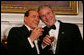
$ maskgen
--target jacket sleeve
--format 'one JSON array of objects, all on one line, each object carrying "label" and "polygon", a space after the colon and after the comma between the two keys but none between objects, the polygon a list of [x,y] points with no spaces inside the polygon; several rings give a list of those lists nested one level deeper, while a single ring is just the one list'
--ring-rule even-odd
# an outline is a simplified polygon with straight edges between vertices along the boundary
[{"label": "jacket sleeve", "polygon": [[16,29],[12,28],[9,33],[7,40],[8,44],[7,43],[8,48],[8,52],[11,53],[29,53],[27,52],[31,53],[33,51],[33,47],[32,49],[31,46],[28,40],[29,39],[27,39],[23,37],[27,35],[23,35],[22,33],[19,33],[21,32]]},{"label": "jacket sleeve", "polygon": [[74,54],[82,54],[83,44],[83,43],[82,40],[83,42],[81,34],[77,25],[74,25],[73,30],[73,50]]}]

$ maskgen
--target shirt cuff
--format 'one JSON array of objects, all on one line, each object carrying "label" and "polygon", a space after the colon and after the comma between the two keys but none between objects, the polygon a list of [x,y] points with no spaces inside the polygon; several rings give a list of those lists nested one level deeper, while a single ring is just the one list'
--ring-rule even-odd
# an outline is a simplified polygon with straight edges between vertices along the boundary
[{"label": "shirt cuff", "polygon": [[30,38],[28,38],[28,40],[31,46],[31,48],[34,48],[34,44],[32,43]]},{"label": "shirt cuff", "polygon": [[43,49],[48,45],[44,46],[42,45],[44,44],[41,45],[42,49]]}]

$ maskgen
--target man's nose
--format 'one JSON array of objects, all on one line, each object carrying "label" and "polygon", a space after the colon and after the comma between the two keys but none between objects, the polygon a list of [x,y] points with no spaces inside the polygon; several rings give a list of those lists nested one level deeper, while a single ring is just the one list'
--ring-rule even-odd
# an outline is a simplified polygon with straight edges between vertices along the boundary
[{"label": "man's nose", "polygon": [[41,20],[38,18],[34,19],[38,22]]},{"label": "man's nose", "polygon": [[46,15],[46,18],[49,19],[51,17],[48,15]]}]

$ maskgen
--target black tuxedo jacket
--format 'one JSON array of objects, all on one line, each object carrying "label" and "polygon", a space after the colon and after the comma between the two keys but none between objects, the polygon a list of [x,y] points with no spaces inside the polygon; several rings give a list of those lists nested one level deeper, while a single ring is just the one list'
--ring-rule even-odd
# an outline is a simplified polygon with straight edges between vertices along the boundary
[{"label": "black tuxedo jacket", "polygon": [[27,54],[37,54],[36,48],[31,48],[30,44],[27,38],[30,36],[30,32],[24,24],[22,27],[13,27],[10,31],[7,39],[8,45],[7,43],[8,49],[8,53],[14,53]]},{"label": "black tuxedo jacket", "polygon": [[[68,23],[64,23],[60,21],[59,20],[60,24],[59,31],[57,45],[56,50],[56,54],[58,55],[59,54],[63,55],[61,54],[82,54],[82,39],[79,29],[77,25]],[[41,53],[44,54],[52,54],[52,51],[49,51],[49,46],[45,47],[47,48],[41,49]],[[49,29],[48,31],[47,27],[44,27],[44,31],[45,29],[44,34],[42,37],[39,38],[43,39],[43,37],[47,34],[49,34]]]}]

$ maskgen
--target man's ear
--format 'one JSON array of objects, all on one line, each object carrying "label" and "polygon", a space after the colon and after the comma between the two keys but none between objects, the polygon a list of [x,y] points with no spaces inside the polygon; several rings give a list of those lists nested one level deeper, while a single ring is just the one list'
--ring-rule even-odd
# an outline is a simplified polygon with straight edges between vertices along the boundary
[{"label": "man's ear", "polygon": [[28,17],[25,16],[24,19],[25,22]]}]

